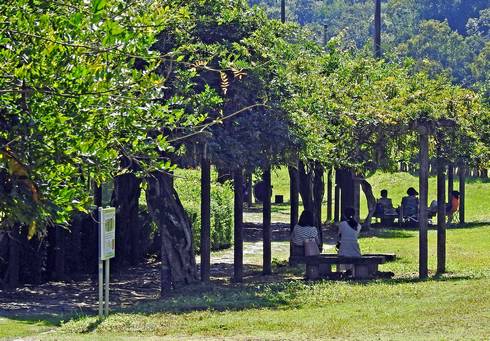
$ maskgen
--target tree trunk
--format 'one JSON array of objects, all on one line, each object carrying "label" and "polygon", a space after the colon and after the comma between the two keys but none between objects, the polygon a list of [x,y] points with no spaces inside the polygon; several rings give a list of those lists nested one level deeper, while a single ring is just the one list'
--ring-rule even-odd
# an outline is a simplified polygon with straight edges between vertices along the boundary
[{"label": "tree trunk", "polygon": [[308,210],[314,213],[313,200],[313,176],[312,171],[307,169],[306,165],[300,160],[298,164],[299,178],[299,192],[301,196],[303,204],[304,210]]},{"label": "tree trunk", "polygon": [[210,275],[210,257],[211,251],[210,240],[211,208],[211,201],[210,197],[211,189],[210,161],[203,152],[204,156],[201,159],[201,224],[200,247],[201,263],[200,267],[201,277],[201,281],[205,282],[209,281]]},{"label": "tree trunk", "polygon": [[453,164],[449,164],[448,167],[448,189],[447,198],[451,199],[451,195],[454,189],[454,168]]},{"label": "tree trunk", "polygon": [[16,223],[9,234],[9,240],[8,244],[9,248],[8,267],[6,273],[6,280],[4,281],[6,289],[9,290],[14,289],[19,286],[20,260],[20,247],[19,243],[20,235],[20,227]]},{"label": "tree trunk", "polygon": [[116,209],[116,256],[114,260],[114,265],[118,268],[127,264],[135,265],[141,260],[142,256],[141,226],[139,220],[139,199],[141,192],[140,185],[141,181],[132,173],[128,173],[115,177],[114,182],[114,190],[112,204]]},{"label": "tree trunk", "polygon": [[243,178],[242,169],[238,169],[234,171],[234,275],[233,280],[236,282],[242,282],[243,278],[243,192],[242,188],[243,184]]},{"label": "tree trunk", "polygon": [[65,279],[65,236],[66,232],[64,228],[58,225],[54,226],[55,234],[55,266],[54,279],[61,281]]},{"label": "tree trunk", "polygon": [[441,274],[445,272],[446,255],[446,223],[445,200],[445,176],[444,172],[445,168],[441,159],[438,163],[437,182],[437,200],[438,204],[437,211],[437,273]]},{"label": "tree trunk", "polygon": [[356,219],[360,220],[359,219],[360,189],[360,182],[351,169],[338,169],[337,172],[337,179],[340,189],[340,216],[348,206],[354,209],[356,213]]},{"label": "tree trunk", "polygon": [[420,139],[420,154],[419,161],[420,159],[419,188],[420,192],[419,211],[419,277],[424,280],[428,275],[428,246],[427,223],[427,217],[428,185],[429,162],[428,157],[428,135],[427,128],[421,126]]},{"label": "tree trunk", "polygon": [[161,292],[163,296],[170,287],[175,288],[183,285],[195,282],[198,278],[193,248],[192,227],[177,193],[172,185],[171,176],[163,172],[152,172],[147,179],[148,187],[146,193],[148,207],[151,217],[158,227],[161,235],[162,245],[162,275]]},{"label": "tree trunk", "polygon": [[363,227],[368,228],[372,227],[371,226],[371,221],[376,209],[376,199],[373,193],[372,187],[371,185],[367,180],[363,179],[362,181],[361,179],[361,187],[365,195],[367,202],[368,209],[368,213],[366,217],[364,222]]},{"label": "tree trunk", "polygon": [[263,203],[263,275],[269,275],[272,273],[271,264],[271,241],[272,237],[271,224],[271,172],[270,167],[266,167],[263,172],[263,181],[265,185],[265,189],[266,194],[265,199]]},{"label": "tree trunk", "polygon": [[327,221],[331,222],[332,220],[332,205],[333,197],[332,199],[333,181],[332,182],[333,174],[333,170],[331,167],[328,171],[327,180]]}]

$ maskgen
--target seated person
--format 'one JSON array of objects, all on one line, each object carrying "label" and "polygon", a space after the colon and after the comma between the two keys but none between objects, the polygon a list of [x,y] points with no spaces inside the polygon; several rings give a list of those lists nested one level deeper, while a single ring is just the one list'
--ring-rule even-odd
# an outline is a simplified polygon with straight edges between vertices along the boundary
[{"label": "seated person", "polygon": [[[445,206],[445,212],[446,216],[452,215],[453,214],[459,210],[460,200],[459,195],[460,197],[460,193],[457,191],[452,191],[450,200],[449,201]],[[437,214],[437,207],[438,203],[437,200],[433,200],[428,208],[428,214],[433,216]]]},{"label": "seated person", "polygon": [[304,241],[308,239],[314,239],[319,247],[320,243],[318,230],[314,223],[314,217],[312,212],[308,210],[304,210],[301,215],[297,225],[293,229],[291,236],[291,241],[293,245],[293,254],[299,256],[304,256]]},{"label": "seated person", "polygon": [[376,209],[378,213],[378,207],[379,209],[379,216],[390,215],[396,215],[396,212],[392,204],[392,199],[388,198],[388,192],[386,189],[382,189],[380,193],[382,197],[377,200],[377,207]]},{"label": "seated person", "polygon": [[402,200],[401,204],[401,208],[403,215],[403,217],[416,217],[418,213],[419,200],[417,196],[418,192],[412,187],[410,187],[407,191],[407,196],[403,197]]},{"label": "seated person", "polygon": [[459,210],[460,202],[460,192],[458,191],[452,191],[451,194],[451,198],[449,202],[446,206],[446,215],[452,215],[458,211]]}]

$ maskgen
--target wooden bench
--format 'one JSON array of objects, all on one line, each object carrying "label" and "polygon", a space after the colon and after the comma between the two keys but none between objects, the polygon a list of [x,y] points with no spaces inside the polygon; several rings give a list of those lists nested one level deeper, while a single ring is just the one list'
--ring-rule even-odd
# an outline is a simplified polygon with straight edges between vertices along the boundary
[{"label": "wooden bench", "polygon": [[295,256],[291,257],[290,262],[293,264],[306,264],[306,279],[310,280],[314,280],[325,277],[333,278],[332,265],[346,264],[347,265],[353,265],[353,271],[352,276],[356,279],[367,279],[376,278],[378,273],[378,265],[395,259],[395,255],[391,254],[374,254],[364,255],[361,257],[345,257],[334,254],[321,254],[314,256]]}]

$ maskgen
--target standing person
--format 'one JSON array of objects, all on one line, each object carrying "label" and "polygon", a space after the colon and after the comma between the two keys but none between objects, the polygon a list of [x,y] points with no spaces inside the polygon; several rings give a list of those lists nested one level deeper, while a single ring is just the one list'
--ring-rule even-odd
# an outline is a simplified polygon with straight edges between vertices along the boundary
[{"label": "standing person", "polygon": [[291,239],[293,246],[293,255],[304,256],[304,241],[308,239],[315,239],[317,245],[320,245],[318,230],[314,223],[314,217],[312,212],[308,210],[304,210],[301,215],[299,219],[298,224],[294,227],[291,235]]},{"label": "standing person", "polygon": [[338,230],[338,255],[348,257],[361,257],[361,253],[358,241],[358,237],[360,233],[361,226],[355,218],[355,211],[352,207],[347,207],[344,212],[344,220],[339,223]]}]

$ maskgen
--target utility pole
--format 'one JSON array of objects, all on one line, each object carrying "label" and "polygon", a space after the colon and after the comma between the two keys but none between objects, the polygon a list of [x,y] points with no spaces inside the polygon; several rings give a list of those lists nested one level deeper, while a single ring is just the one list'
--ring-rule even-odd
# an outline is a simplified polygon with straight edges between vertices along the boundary
[{"label": "utility pole", "polygon": [[328,26],[327,23],[324,23],[323,26],[323,46],[326,47],[327,43],[327,30]]},{"label": "utility pole", "polygon": [[284,23],[285,23],[286,19],[285,6],[285,0],[281,0],[281,22]]},{"label": "utility pole", "polygon": [[375,13],[374,34],[373,40],[374,46],[374,53],[376,58],[380,58],[382,54],[381,49],[381,0],[375,0]]}]

